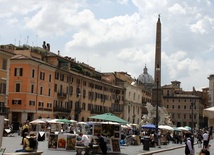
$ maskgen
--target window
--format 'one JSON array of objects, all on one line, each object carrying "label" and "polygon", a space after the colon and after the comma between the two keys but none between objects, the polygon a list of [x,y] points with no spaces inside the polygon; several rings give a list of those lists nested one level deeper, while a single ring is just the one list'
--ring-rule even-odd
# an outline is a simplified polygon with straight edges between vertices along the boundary
[{"label": "window", "polygon": [[69,88],[69,94],[72,95],[73,91],[73,87],[71,85]]},{"label": "window", "polygon": [[180,109],[180,105],[178,105],[178,109]]},{"label": "window", "polygon": [[64,74],[60,74],[60,80],[63,81],[64,81]]},{"label": "window", "polygon": [[52,103],[47,103],[47,108],[52,108]]},{"label": "window", "polygon": [[12,102],[13,106],[15,104],[21,105],[21,100],[19,99],[16,99],[12,100]]},{"label": "window", "polygon": [[31,93],[34,93],[34,84],[32,84],[31,87]]},{"label": "window", "polygon": [[184,114],[184,119],[186,119],[186,114]]},{"label": "window", "polygon": [[180,114],[178,114],[178,119],[180,119]]},{"label": "window", "polygon": [[57,71],[55,74],[55,79],[59,79],[59,73]]},{"label": "window", "polygon": [[15,68],[14,72],[14,76],[22,76],[23,72],[23,69],[21,68]]},{"label": "window", "polygon": [[35,105],[35,101],[31,100],[30,99],[29,104],[30,106],[34,106]]},{"label": "window", "polygon": [[44,72],[40,72],[40,80],[45,80],[45,73]]},{"label": "window", "polygon": [[86,81],[83,81],[83,86],[86,86]]},{"label": "window", "polygon": [[40,95],[44,94],[43,93],[43,87],[41,85],[40,90]]},{"label": "window", "polygon": [[48,92],[48,96],[51,96],[51,89],[49,87]]},{"label": "window", "polygon": [[15,93],[16,92],[20,92],[21,91],[21,87],[20,83],[16,83]]},{"label": "window", "polygon": [[57,92],[57,84],[55,84],[54,87],[54,92]]},{"label": "window", "polygon": [[174,109],[174,105],[172,105],[172,109]]},{"label": "window", "polygon": [[[86,104],[84,102],[82,105],[82,110],[86,110]],[[102,108],[101,106],[101,110],[102,112]]]},{"label": "window", "polygon": [[43,105],[45,104],[41,101],[40,101],[38,106],[41,107],[45,106]]},{"label": "window", "polygon": [[2,83],[0,83],[0,94],[6,94],[6,81],[2,81]]},{"label": "window", "polygon": [[32,69],[32,78],[36,77],[35,76],[35,71],[36,70]]},{"label": "window", "polygon": [[51,78],[52,78],[51,74],[49,74],[49,82],[51,82]]},{"label": "window", "polygon": [[2,64],[2,68],[3,70],[7,70],[7,59],[5,59],[3,58]]},{"label": "window", "polygon": [[184,105],[184,109],[186,109],[186,105]]}]

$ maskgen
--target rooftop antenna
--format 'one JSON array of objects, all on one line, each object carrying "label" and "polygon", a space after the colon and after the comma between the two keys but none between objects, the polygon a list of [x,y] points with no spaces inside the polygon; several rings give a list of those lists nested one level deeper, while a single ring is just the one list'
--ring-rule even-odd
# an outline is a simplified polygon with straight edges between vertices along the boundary
[{"label": "rooftop antenna", "polygon": [[27,36],[26,45],[28,45],[28,42],[29,36]]},{"label": "rooftop antenna", "polygon": [[19,46],[21,46],[21,36],[20,34]]},{"label": "rooftop antenna", "polygon": [[36,33],[36,37],[35,46],[39,46],[37,44],[37,40],[38,36]]}]

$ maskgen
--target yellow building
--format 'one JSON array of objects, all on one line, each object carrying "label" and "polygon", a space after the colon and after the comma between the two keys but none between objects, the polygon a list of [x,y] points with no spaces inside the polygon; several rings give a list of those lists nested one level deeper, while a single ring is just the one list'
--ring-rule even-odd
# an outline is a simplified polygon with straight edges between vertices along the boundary
[{"label": "yellow building", "polygon": [[9,110],[8,103],[8,97],[9,91],[8,93],[9,85],[10,63],[10,58],[15,54],[11,52],[12,50],[8,48],[6,48],[0,47],[0,115],[5,115],[5,117],[8,117]]}]

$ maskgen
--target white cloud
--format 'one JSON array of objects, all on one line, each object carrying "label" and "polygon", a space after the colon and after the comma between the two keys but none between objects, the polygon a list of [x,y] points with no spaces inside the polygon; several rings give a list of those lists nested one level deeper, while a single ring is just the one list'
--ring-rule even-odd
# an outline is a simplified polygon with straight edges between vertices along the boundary
[{"label": "white cloud", "polygon": [[[213,60],[214,12],[213,3],[211,0],[195,1],[164,0],[160,2],[156,0],[139,0],[97,1],[73,0],[64,0],[63,2],[56,0],[30,0],[26,1],[16,0],[12,1],[0,0],[0,25],[4,32],[1,32],[1,44],[3,39],[12,42],[16,36],[23,36],[27,35],[36,36],[38,33],[38,43],[41,39],[50,43],[53,51],[57,51],[61,47],[61,54],[76,58],[77,60],[85,62],[99,70],[104,71],[125,71],[131,74],[131,76],[136,77],[143,72],[145,63],[150,73],[153,77],[155,49],[156,24],[159,12],[161,14],[162,30],[162,79],[164,84],[168,84],[173,80],[179,80],[184,88],[188,89],[194,87],[199,88],[203,86],[208,86],[207,75],[213,72],[210,66],[213,66]],[[111,12],[113,6],[118,9]],[[106,7],[104,11],[101,8]]]},{"label": "white cloud", "polygon": [[180,5],[180,4],[177,3],[175,4],[171,7],[169,7],[168,11],[169,9],[169,13],[176,14],[180,14],[185,15],[186,13],[186,12],[185,8]]}]

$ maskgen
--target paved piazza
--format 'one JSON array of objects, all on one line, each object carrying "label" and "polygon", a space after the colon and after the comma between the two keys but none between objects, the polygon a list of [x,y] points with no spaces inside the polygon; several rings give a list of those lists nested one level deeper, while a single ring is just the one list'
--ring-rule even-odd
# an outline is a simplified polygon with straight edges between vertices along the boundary
[{"label": "paved piazza", "polygon": [[[5,152],[15,152],[15,150],[21,148],[22,146],[21,144],[20,146],[21,138],[21,137],[17,135],[13,136],[15,137],[3,137],[3,140],[2,147],[7,149]],[[58,154],[65,155],[76,155],[76,154],[75,150],[71,151],[66,151],[52,150],[48,149],[48,144],[47,140],[43,140],[45,141],[39,141],[39,150],[43,150],[45,152],[41,155],[60,155]],[[136,146],[132,146],[132,145],[130,146],[121,146],[121,151],[120,155],[139,155],[144,152],[145,152],[143,149],[143,145]],[[184,153],[184,148],[180,148],[175,150],[161,153],[155,154],[156,155],[178,155],[183,155]],[[162,145],[162,148],[150,148],[150,151],[160,149],[174,147],[179,146],[177,147],[184,146],[184,142],[183,144],[173,144],[171,143],[167,145]],[[214,154],[214,140],[211,140],[210,143],[212,145],[210,149],[211,155]],[[199,152],[200,148],[199,149],[197,145],[195,145],[196,153],[195,155],[199,155],[197,153]],[[109,153],[107,153],[110,155],[113,155]],[[115,153],[113,154],[115,155]]]}]

